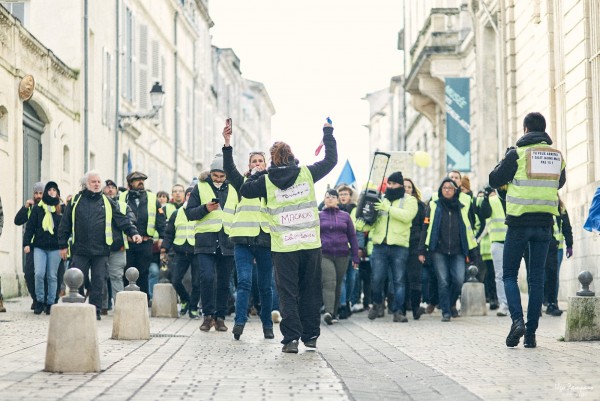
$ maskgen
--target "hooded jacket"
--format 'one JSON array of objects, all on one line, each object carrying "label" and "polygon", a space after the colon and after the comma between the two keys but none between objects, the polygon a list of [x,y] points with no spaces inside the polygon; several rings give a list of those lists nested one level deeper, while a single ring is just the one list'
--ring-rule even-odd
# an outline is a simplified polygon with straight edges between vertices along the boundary
[{"label": "hooded jacket", "polygon": [[56,212],[52,213],[52,218],[54,222],[54,235],[42,228],[42,222],[45,215],[45,211],[39,204],[32,207],[31,214],[27,223],[23,240],[23,246],[30,246],[46,250],[58,250],[58,231],[62,216]]},{"label": "hooded jacket", "polygon": [[[507,149],[505,156],[489,175],[489,183],[491,187],[498,188],[512,181],[517,171],[518,167],[517,161],[519,157],[515,146]],[[534,226],[553,227],[553,215],[549,213],[526,213],[520,216],[506,216],[506,226]],[[552,146],[552,141],[548,134],[544,132],[528,132],[517,141],[516,146],[520,147],[537,144],[545,143]],[[559,190],[563,186],[566,181],[565,171],[563,168],[559,181]]]},{"label": "hooded jacket", "polygon": [[[350,216],[347,212],[343,211],[336,207],[325,208],[319,213],[320,223],[320,231],[323,255],[333,257],[342,257],[351,255],[354,263],[359,263],[358,250],[358,245],[355,227]],[[347,245],[350,244],[350,249]]]},{"label": "hooded jacket", "polygon": [[[194,252],[196,254],[216,254],[219,248],[223,256],[233,256],[233,245],[228,237],[225,233],[223,228],[218,232],[196,233]],[[185,210],[188,220],[200,220],[206,216],[209,212],[205,205],[213,199],[201,199],[197,183],[192,191]],[[199,182],[205,182],[209,184],[213,191],[214,197],[219,199],[220,208],[223,208],[227,199],[229,192],[229,181],[224,181],[220,188],[215,187],[209,172],[203,172],[199,178]]]}]

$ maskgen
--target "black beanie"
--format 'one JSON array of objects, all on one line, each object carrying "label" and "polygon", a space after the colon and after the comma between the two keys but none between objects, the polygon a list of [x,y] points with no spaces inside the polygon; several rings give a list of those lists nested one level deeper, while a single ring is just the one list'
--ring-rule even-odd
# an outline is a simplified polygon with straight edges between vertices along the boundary
[{"label": "black beanie", "polygon": [[403,185],[404,178],[403,177],[402,173],[399,171],[393,173],[388,177],[387,181],[390,182],[394,182],[398,184]]}]

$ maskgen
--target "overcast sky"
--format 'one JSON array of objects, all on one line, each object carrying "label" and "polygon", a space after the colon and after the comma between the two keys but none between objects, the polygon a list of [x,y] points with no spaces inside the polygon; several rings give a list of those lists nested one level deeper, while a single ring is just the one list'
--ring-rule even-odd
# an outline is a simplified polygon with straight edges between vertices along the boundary
[{"label": "overcast sky", "polygon": [[287,141],[302,164],[312,164],[318,159],[313,155],[322,135],[322,126],[327,115],[332,118],[338,145],[339,159],[337,168],[319,183],[318,190],[323,190],[326,184],[335,184],[346,158],[350,160],[360,185],[365,183],[370,165],[368,150],[368,131],[363,125],[368,123],[368,103],[362,99],[366,94],[388,87],[391,77],[402,72],[402,53],[397,50],[397,35],[402,23],[402,2],[395,0],[350,1],[346,0],[306,0],[299,2],[275,0],[209,0],[210,15],[216,25],[211,29],[214,45],[224,48],[232,48],[240,59],[242,75],[246,78],[264,83],[276,110],[272,126],[272,139]]}]

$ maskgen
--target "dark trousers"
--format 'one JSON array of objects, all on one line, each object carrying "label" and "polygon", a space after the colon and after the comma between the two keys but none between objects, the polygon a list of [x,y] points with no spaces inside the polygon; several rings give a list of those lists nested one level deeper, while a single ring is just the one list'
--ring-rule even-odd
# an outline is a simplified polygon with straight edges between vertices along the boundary
[{"label": "dark trousers", "polygon": [[558,262],[558,245],[555,241],[551,240],[548,250],[545,267],[544,301],[549,304],[553,304],[557,305],[557,299],[559,279]]},{"label": "dark trousers", "polygon": [[[205,316],[211,316],[224,319],[228,311],[228,302],[230,287],[231,276],[234,266],[234,256],[223,256],[219,249],[216,254],[195,254],[199,264],[200,276],[200,289],[202,305],[202,314]],[[216,298],[215,295],[215,287],[216,289]]]},{"label": "dark trousers", "polygon": [[[153,257],[152,250],[152,240],[148,240],[141,243],[142,244],[129,243],[129,248],[126,252],[126,268],[133,267],[137,268],[139,272],[139,277],[135,284],[140,287],[140,291],[149,294],[149,284],[148,279],[149,271],[149,267]],[[126,286],[130,283],[125,276],[124,281],[124,285]]]},{"label": "dark trousers", "polygon": [[302,339],[303,342],[317,338],[320,334],[320,309],[323,302],[321,284],[321,248],[281,253],[272,251],[272,256],[276,283],[279,296],[282,319],[280,329],[284,337],[281,343],[286,344],[294,340]]},{"label": "dark trousers", "polygon": [[31,297],[34,302],[36,301],[35,288],[35,275],[33,255],[33,251],[32,251],[25,255],[25,262],[23,267],[24,277],[26,283],[27,289]]},{"label": "dark trousers", "polygon": [[408,310],[415,312],[419,309],[421,300],[422,286],[422,265],[417,257],[420,255],[410,253],[407,264],[406,287],[408,296],[405,297],[405,302],[403,310],[404,314]]},{"label": "dark trousers", "polygon": [[496,287],[495,276],[495,272],[493,262],[493,260],[486,260],[485,262],[487,266],[486,274],[484,280],[484,285],[486,297],[490,303],[498,303]]},{"label": "dark trousers", "polygon": [[[71,268],[77,268],[81,270],[85,278],[89,275],[91,269],[91,277],[90,281],[91,287],[89,295],[89,303],[96,306],[96,310],[100,312],[102,305],[102,294],[104,281],[105,281],[108,268],[108,255],[102,256],[93,256],[73,255],[70,265]],[[82,285],[78,291],[83,295],[83,285]]]},{"label": "dark trousers", "polygon": [[371,287],[371,273],[372,275],[371,265],[369,260],[361,260],[359,264],[358,278],[355,289],[355,294],[357,290],[359,294],[358,299],[360,299],[360,293],[362,290],[363,296],[362,300],[364,309],[367,309],[372,302]]},{"label": "dark trousers", "polygon": [[[189,304],[189,310],[197,310],[200,297],[200,268],[198,258],[192,253],[183,253],[177,252],[175,258],[175,262],[173,270],[171,274],[172,283],[182,303],[184,302]],[[192,288],[191,297],[183,284],[183,278],[191,265]]]}]

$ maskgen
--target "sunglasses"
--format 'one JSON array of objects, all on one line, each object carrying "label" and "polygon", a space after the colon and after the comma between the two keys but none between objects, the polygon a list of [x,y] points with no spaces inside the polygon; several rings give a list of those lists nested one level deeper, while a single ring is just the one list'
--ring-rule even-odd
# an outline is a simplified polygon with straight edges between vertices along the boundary
[{"label": "sunglasses", "polygon": [[251,157],[255,155],[260,155],[264,157],[265,157],[265,153],[264,152],[254,151],[249,153],[249,157]]}]

